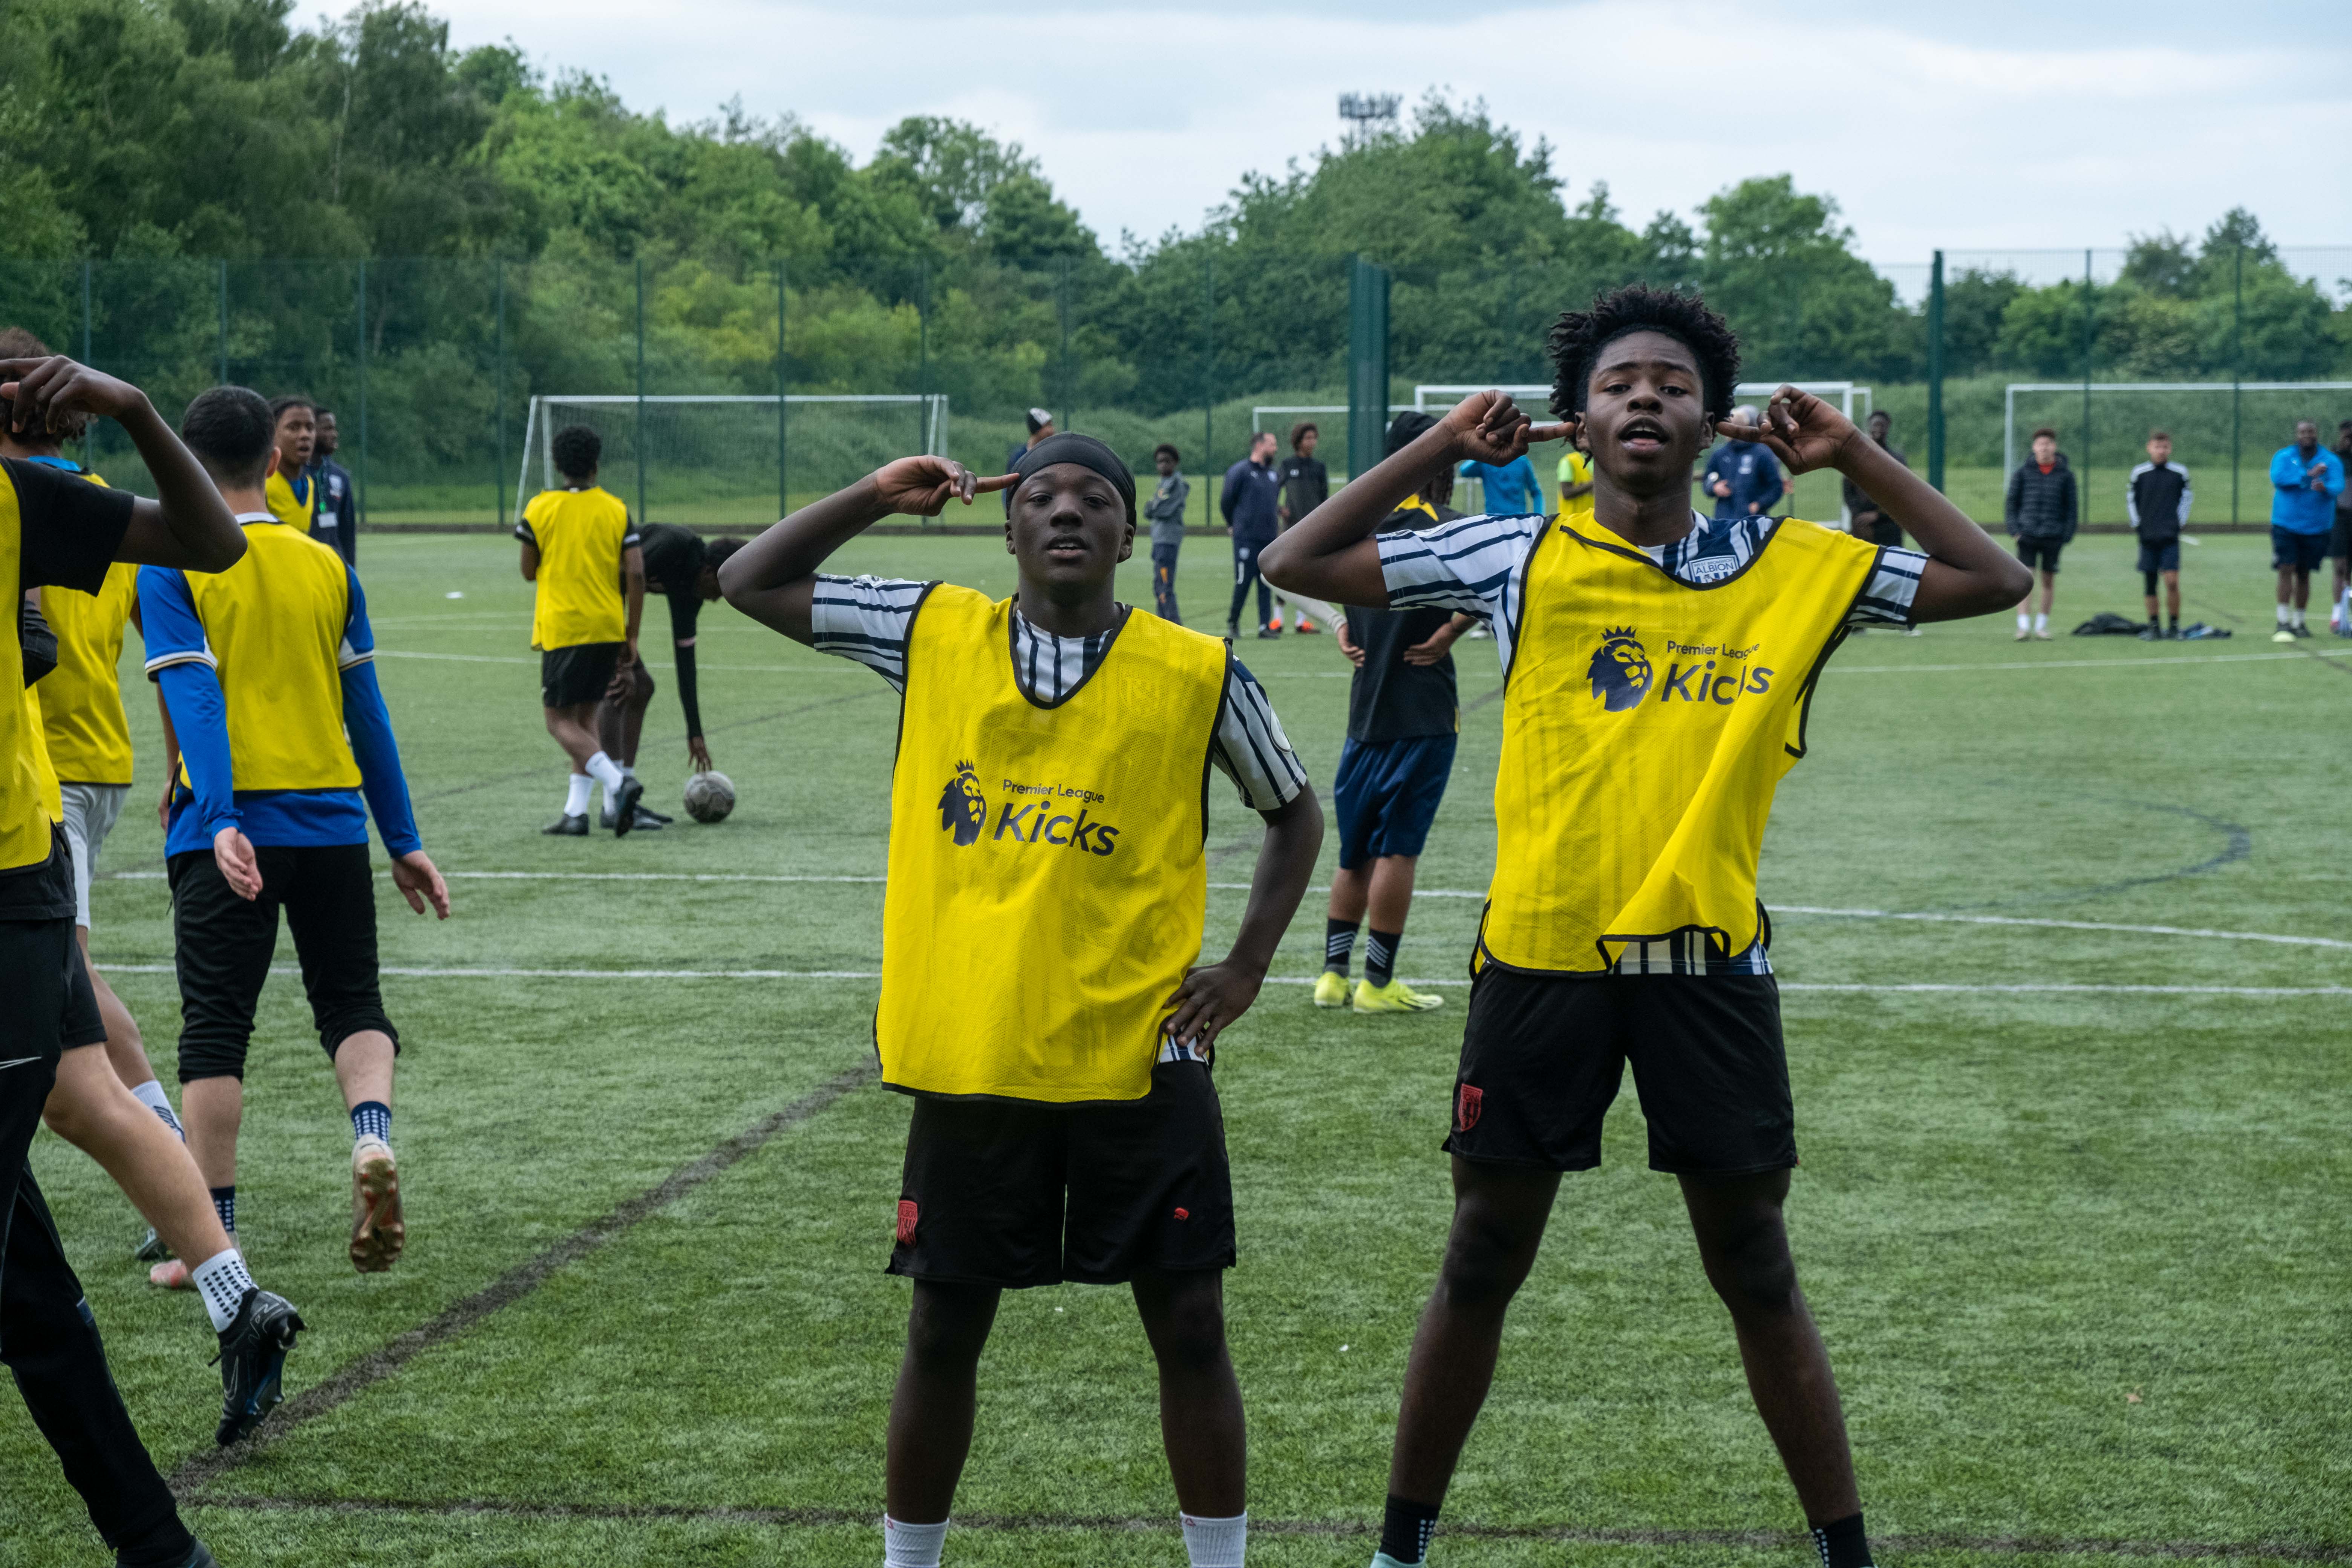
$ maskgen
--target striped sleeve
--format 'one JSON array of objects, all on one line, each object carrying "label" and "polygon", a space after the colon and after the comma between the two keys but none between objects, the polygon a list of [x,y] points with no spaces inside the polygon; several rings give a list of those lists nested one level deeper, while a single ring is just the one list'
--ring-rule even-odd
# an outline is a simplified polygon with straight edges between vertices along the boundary
[{"label": "striped sleeve", "polygon": [[1507,588],[1545,520],[1532,516],[1480,516],[1461,519],[1429,529],[1381,534],[1377,541],[1391,609],[1428,607],[1457,611],[1491,622],[1501,618]]},{"label": "striped sleeve", "polygon": [[1307,778],[1264,690],[1246,668],[1235,660],[1230,666],[1226,700],[1210,753],[1211,761],[1233,782],[1244,804],[1255,811],[1270,811],[1291,802],[1307,787]]},{"label": "striped sleeve", "polygon": [[1848,628],[1884,626],[1909,626],[1914,618],[1914,605],[1927,556],[1921,552],[1897,548],[1883,549],[1862,594],[1856,600],[1845,624]]},{"label": "striped sleeve", "polygon": [[344,634],[338,649],[338,668],[346,670],[374,660],[375,649],[363,592],[354,571],[346,563],[347,587],[347,615]]},{"label": "striped sleeve", "polygon": [[813,645],[817,651],[852,659],[874,670],[903,695],[905,688],[907,643],[912,618],[929,584],[910,580],[817,574],[812,602]]},{"label": "striped sleeve", "polygon": [[146,564],[138,570],[138,594],[142,607],[142,635],[146,647],[145,671],[152,679],[163,669],[184,664],[201,664],[214,669],[218,666],[184,573],[178,569]]}]

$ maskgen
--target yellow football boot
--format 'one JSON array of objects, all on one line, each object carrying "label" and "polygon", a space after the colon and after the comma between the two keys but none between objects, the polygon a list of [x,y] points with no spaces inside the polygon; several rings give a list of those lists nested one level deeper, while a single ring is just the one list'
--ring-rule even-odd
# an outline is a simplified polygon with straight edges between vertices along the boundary
[{"label": "yellow football boot", "polygon": [[1326,969],[1318,979],[1313,993],[1313,1004],[1319,1008],[1343,1008],[1349,1005],[1349,988],[1346,974]]},{"label": "yellow football boot", "polygon": [[1386,986],[1374,987],[1368,979],[1359,981],[1353,993],[1352,1006],[1358,1013],[1412,1013],[1436,1008],[1444,1005],[1444,996],[1412,991],[1400,979],[1393,978]]}]

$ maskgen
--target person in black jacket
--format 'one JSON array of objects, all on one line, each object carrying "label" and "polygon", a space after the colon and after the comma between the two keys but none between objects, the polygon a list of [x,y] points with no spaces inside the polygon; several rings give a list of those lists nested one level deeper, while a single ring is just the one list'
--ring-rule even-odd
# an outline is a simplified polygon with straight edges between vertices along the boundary
[{"label": "person in black jacket", "polygon": [[[1314,455],[1319,440],[1319,428],[1312,422],[1299,422],[1290,430],[1291,455],[1282,459],[1276,469],[1281,485],[1277,513],[1280,527],[1286,530],[1323,503],[1328,494],[1328,468]],[[1319,631],[1302,603],[1277,593],[1277,603],[1289,605],[1294,614],[1293,630],[1307,635]],[[1278,629],[1281,625],[1279,610],[1271,624]]]},{"label": "person in black jacket", "polygon": [[2017,640],[2050,640],[2049,621],[2061,552],[2076,532],[2079,513],[2076,484],[2053,429],[2045,426],[2032,433],[2031,458],[2009,478],[2003,517],[2007,530],[2017,540],[2016,553],[2021,562],[2040,574],[2041,605],[2039,612],[2028,616],[2033,597],[2031,589],[2018,605]]},{"label": "person in black jacket", "polygon": [[1229,609],[1227,640],[1238,638],[1240,617],[1252,584],[1256,586],[1261,638],[1279,637],[1280,626],[1274,619],[1271,589],[1257,571],[1258,552],[1279,533],[1277,499],[1280,479],[1274,467],[1276,437],[1271,431],[1259,433],[1253,441],[1249,456],[1227,469],[1219,503],[1220,511],[1229,528],[1235,569],[1234,587]]},{"label": "person in black jacket", "polygon": [[332,459],[339,447],[339,431],[335,412],[322,405],[316,412],[316,427],[311,459],[305,469],[313,485],[320,487],[315,522],[317,535],[336,548],[347,563],[355,564],[358,506],[355,488],[351,472]]},{"label": "person in black jacket", "polygon": [[[2138,568],[2143,576],[2147,625],[2141,635],[2143,640],[2179,637],[2181,595],[2179,584],[2180,537],[2187,523],[2193,498],[2188,469],[2171,460],[2172,440],[2166,430],[2152,430],[2146,447],[2149,460],[2133,468],[2127,482],[2127,511],[2139,542]],[[2167,591],[2169,630],[2158,630],[2157,588],[2159,575]]]}]

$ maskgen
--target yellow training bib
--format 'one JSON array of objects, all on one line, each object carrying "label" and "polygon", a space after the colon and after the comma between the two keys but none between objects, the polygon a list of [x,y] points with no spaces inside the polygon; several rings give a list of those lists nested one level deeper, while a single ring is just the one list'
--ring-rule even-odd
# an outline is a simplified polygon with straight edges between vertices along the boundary
[{"label": "yellow training bib", "polygon": [[42,613],[58,640],[58,667],[43,681],[45,737],[54,766],[60,778],[80,784],[127,784],[132,782],[133,753],[117,673],[129,615],[136,596],[136,566],[120,562],[110,565],[100,592],[95,595],[50,584],[40,590]]},{"label": "yellow training bib", "polygon": [[341,654],[351,614],[350,569],[332,547],[274,522],[246,523],[247,552],[236,564],[221,574],[187,573],[190,595],[213,653],[226,706],[235,791],[352,789],[362,780],[344,730]]},{"label": "yellow training bib", "polygon": [[523,520],[539,553],[531,647],[544,649],[625,640],[625,609],[621,579],[631,531],[625,504],[607,490],[593,488],[541,491],[525,508]]},{"label": "yellow training bib", "polygon": [[1497,861],[1480,934],[1480,960],[1538,972],[1607,973],[1637,943],[1662,943],[1679,958],[1653,962],[1644,947],[1629,965],[1690,967],[1746,951],[1760,933],[1755,881],[1763,833],[1778,782],[1802,753],[1803,719],[1819,670],[1877,561],[1876,548],[1804,521],[1782,521],[1742,570],[1705,586],[1689,586],[1604,531],[1551,524],[1528,562],[1516,651],[1507,678],[1503,745],[1496,792]]},{"label": "yellow training bib", "polygon": [[946,584],[930,589],[911,622],[899,749],[894,773],[881,995],[875,1026],[885,1083],[907,1091],[1055,1102],[1137,1100],[1149,1092],[1165,1003],[1199,956],[1205,907],[1206,772],[1226,679],[1226,653],[1220,642],[1148,615],[1130,612],[1093,675],[1055,707],[1039,707],[1020,689],[1012,667],[1013,604]]},{"label": "yellow training bib", "polygon": [[[51,854],[53,814],[49,804],[55,776],[48,773],[37,700],[24,681],[20,638],[12,633],[0,636],[0,872],[44,864]],[[11,608],[20,602],[22,584],[22,528],[17,497],[12,481],[0,471],[0,593]]]},{"label": "yellow training bib", "polygon": [[273,468],[265,481],[265,501],[269,511],[281,522],[307,536],[314,532],[320,485],[316,477],[308,479],[302,498],[297,499],[290,482],[283,470]]},{"label": "yellow training bib", "polygon": [[25,699],[27,710],[35,774],[40,805],[50,822],[60,825],[64,822],[61,785],[45,739],[45,710],[39,689],[37,686],[26,689]]}]

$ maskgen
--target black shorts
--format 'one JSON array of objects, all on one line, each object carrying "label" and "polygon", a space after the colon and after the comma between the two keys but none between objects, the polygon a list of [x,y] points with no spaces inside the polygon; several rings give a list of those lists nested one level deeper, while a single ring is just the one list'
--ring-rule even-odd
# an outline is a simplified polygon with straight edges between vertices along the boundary
[{"label": "black shorts", "polygon": [[2143,574],[2178,571],[2180,563],[2180,545],[2178,537],[2157,542],[2142,542],[2139,547],[2137,570]]},{"label": "black shorts", "polygon": [[1675,1173],[1748,1173],[1793,1167],[1798,1162],[1776,982],[1770,975],[1538,976],[1489,964],[1474,981],[1446,1151],[1470,1161],[1571,1171],[1599,1166],[1602,1122],[1630,1061],[1647,1124],[1651,1169]]},{"label": "black shorts", "polygon": [[2339,510],[2336,512],[2331,531],[2328,552],[2332,559],[2341,562],[2352,558],[2352,511]]},{"label": "black shorts", "polygon": [[183,1022],[179,1044],[180,1081],[222,1076],[242,1078],[257,1003],[275,952],[280,908],[285,911],[321,1046],[331,1058],[351,1035],[374,1029],[399,1039],[383,1007],[379,988],[374,890],[367,845],[255,847],[264,889],[250,902],[231,889],[210,850],[186,851],[168,858]]},{"label": "black shorts", "polygon": [[2316,569],[2326,561],[2331,535],[2315,532],[2299,532],[2273,525],[2271,530],[2273,568],[2306,574]]},{"label": "black shorts", "polygon": [[542,652],[542,679],[543,707],[564,708],[602,701],[611,683],[624,643],[617,642],[584,643]]},{"label": "black shorts", "polygon": [[889,1273],[917,1279],[1021,1289],[1060,1282],[1121,1283],[1143,1272],[1229,1268],[1236,1261],[1232,1196],[1221,1111],[1208,1067],[1196,1061],[1157,1065],[1150,1094],[1138,1101],[1068,1106],[992,1100],[917,1099],[909,1131]]},{"label": "black shorts", "polygon": [[106,1034],[87,966],[82,957],[71,917],[59,919],[0,921],[0,993],[8,998],[0,1025],[0,1061],[20,1064],[0,1072],[25,1071],[28,1079],[38,1073],[34,1061],[44,1057],[53,1065],[59,1050],[102,1042]]},{"label": "black shorts", "polygon": [[2054,574],[2059,571],[2061,554],[2065,542],[2054,539],[2026,537],[2019,537],[2014,543],[2017,558],[2031,569],[2038,569]]}]

